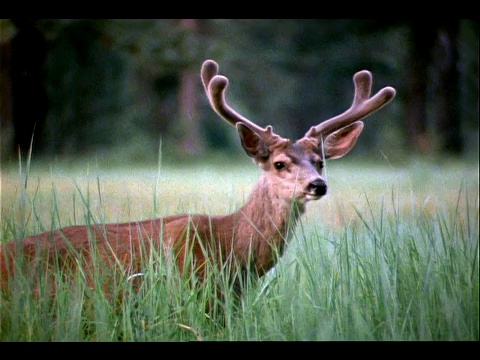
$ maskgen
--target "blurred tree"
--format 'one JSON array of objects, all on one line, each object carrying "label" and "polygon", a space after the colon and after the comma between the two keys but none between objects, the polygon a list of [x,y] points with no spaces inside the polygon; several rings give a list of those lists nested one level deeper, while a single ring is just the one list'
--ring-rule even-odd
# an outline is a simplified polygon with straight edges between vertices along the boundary
[{"label": "blurred tree", "polygon": [[[128,21],[132,26],[126,27],[124,21],[114,21],[111,26],[114,30],[117,46],[132,55],[135,77],[150,88],[157,97],[158,103],[151,108],[152,113],[148,115],[152,121],[149,127],[154,127],[161,132],[167,143],[167,149],[172,150],[178,155],[199,155],[205,151],[204,137],[202,131],[202,119],[199,113],[199,98],[204,96],[199,80],[199,71],[201,63],[204,59],[204,40],[202,36],[205,21],[194,19],[162,19],[153,21]],[[131,35],[136,32],[136,36]]]},{"label": "blurred tree", "polygon": [[12,156],[14,147],[13,144],[13,131],[11,81],[11,40],[14,35],[14,27],[12,23],[4,19],[0,19],[0,161],[5,160]]},{"label": "blurred tree", "polygon": [[[201,133],[201,129],[198,111],[198,98],[199,94],[197,85],[199,79],[198,74],[197,63],[193,63],[187,65],[182,71],[180,75],[179,103],[179,118],[180,126],[183,131],[183,135],[179,143],[183,153],[191,155],[200,155],[205,151],[205,147]],[[200,30],[198,20],[194,19],[182,19],[179,23],[179,25],[185,33],[182,45],[184,52],[193,51],[194,53],[196,47],[195,43],[197,35]]]},{"label": "blurred tree", "polygon": [[[16,26],[17,32],[11,42],[11,51],[10,74],[11,81],[12,117],[14,131],[13,152],[20,151],[24,159],[27,155],[34,133],[42,133],[48,108],[48,101],[45,86],[45,76],[44,65],[47,53],[47,46],[44,33],[36,20],[13,19],[12,23]],[[36,145],[33,149],[37,154],[42,148],[42,137],[35,138]]]},{"label": "blurred tree", "polygon": [[433,81],[435,85],[434,97],[433,101],[435,108],[434,116],[438,127],[438,136],[440,140],[439,149],[444,152],[456,155],[461,154],[464,148],[462,133],[461,110],[460,102],[461,96],[460,92],[459,35],[460,19],[442,21],[436,25],[436,41],[433,48],[433,55],[432,66],[434,69],[435,80]]},{"label": "blurred tree", "polygon": [[410,24],[411,47],[410,52],[409,66],[410,71],[407,83],[408,90],[407,109],[405,120],[407,136],[413,140],[414,149],[419,152],[426,153],[434,150],[433,139],[428,130],[429,107],[432,109],[433,125],[437,129],[436,133],[439,144],[439,149],[448,153],[458,154],[462,152],[463,148],[460,117],[460,79],[459,68],[458,37],[460,20],[450,20],[432,21],[427,24],[422,20],[413,20]]},{"label": "blurred tree", "polygon": [[120,126],[127,103],[124,79],[126,74],[122,54],[112,49],[111,40],[105,33],[104,28],[108,25],[108,21],[99,21],[77,20],[65,23],[51,42],[50,47],[49,59],[47,66],[49,78],[48,85],[48,92],[51,105],[48,118],[48,122],[43,135],[48,143],[48,153],[70,155],[83,154],[122,142],[128,135],[128,131]]}]

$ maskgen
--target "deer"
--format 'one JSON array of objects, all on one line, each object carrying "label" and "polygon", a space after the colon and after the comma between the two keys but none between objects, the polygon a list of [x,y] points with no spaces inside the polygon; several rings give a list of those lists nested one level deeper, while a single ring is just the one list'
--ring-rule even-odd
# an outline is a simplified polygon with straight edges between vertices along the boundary
[{"label": "deer", "polygon": [[33,235],[0,246],[0,286],[4,290],[15,273],[15,256],[21,254],[31,265],[41,257],[47,264],[57,263],[66,268],[84,267],[90,269],[93,265],[93,254],[99,255],[109,267],[119,267],[126,275],[142,274],[142,261],[153,249],[172,254],[180,273],[193,272],[201,282],[205,277],[205,264],[209,262],[217,265],[227,271],[233,271],[234,267],[224,266],[227,261],[243,270],[247,269],[260,278],[275,266],[285,251],[299,219],[305,211],[307,203],[318,200],[327,194],[327,182],[322,174],[326,160],[341,158],[353,148],[364,127],[362,119],[380,109],[394,98],[396,90],[388,85],[372,96],[372,75],[367,69],[358,72],[353,75],[354,93],[352,105],[345,112],[312,126],[301,139],[294,141],[274,133],[271,125],[262,127],[249,120],[230,107],[226,100],[226,91],[229,84],[228,78],[219,74],[219,65],[210,59],[203,62],[200,74],[202,84],[211,107],[218,116],[237,130],[242,148],[262,172],[247,200],[236,212],[224,215],[184,214],[123,223],[74,225]]}]

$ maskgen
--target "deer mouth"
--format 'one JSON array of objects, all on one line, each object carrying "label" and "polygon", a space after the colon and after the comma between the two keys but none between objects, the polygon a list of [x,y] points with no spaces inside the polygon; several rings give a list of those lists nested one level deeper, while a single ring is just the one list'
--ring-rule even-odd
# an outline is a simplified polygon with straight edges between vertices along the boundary
[{"label": "deer mouth", "polygon": [[308,190],[302,192],[303,198],[307,201],[311,201],[318,200],[323,197],[326,193],[326,190],[322,191],[318,190],[313,190],[308,191]]},{"label": "deer mouth", "polygon": [[323,195],[318,194],[309,192],[304,192],[304,196],[306,200],[316,200],[320,199]]}]

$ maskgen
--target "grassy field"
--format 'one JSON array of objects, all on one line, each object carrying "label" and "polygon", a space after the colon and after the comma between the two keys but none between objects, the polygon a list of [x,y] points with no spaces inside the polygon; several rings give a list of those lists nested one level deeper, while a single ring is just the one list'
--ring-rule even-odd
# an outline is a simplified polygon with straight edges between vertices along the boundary
[{"label": "grassy field", "polygon": [[[20,287],[14,296],[2,296],[0,306],[0,341],[166,341],[239,340],[479,340],[479,273],[478,269],[479,241],[479,163],[413,161],[406,165],[370,164],[342,160],[327,163],[329,194],[319,201],[310,203],[286,253],[276,268],[259,282],[252,283],[238,306],[226,296],[223,323],[203,313],[206,297],[198,294],[173,272],[166,277],[153,267],[147,273],[141,292],[129,294],[122,303],[111,302],[99,291],[88,292],[80,276],[76,288],[61,283],[54,299],[33,297],[27,286]],[[33,163],[28,172],[17,165],[3,167],[1,177],[1,221],[0,243],[48,229],[90,222],[123,222],[181,213],[221,214],[235,211],[246,199],[261,173],[246,159],[228,164],[214,162],[144,168],[131,166],[119,168],[89,163]],[[121,277],[116,287],[125,286]]]}]

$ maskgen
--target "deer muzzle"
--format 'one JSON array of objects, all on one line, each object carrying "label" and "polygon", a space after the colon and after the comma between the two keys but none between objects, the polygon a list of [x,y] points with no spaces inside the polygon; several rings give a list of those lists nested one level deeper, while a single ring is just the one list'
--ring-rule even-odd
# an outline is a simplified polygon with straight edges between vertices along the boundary
[{"label": "deer muzzle", "polygon": [[308,184],[306,191],[307,198],[314,200],[318,199],[319,198],[327,193],[327,185],[325,181],[321,178],[317,178]]}]

